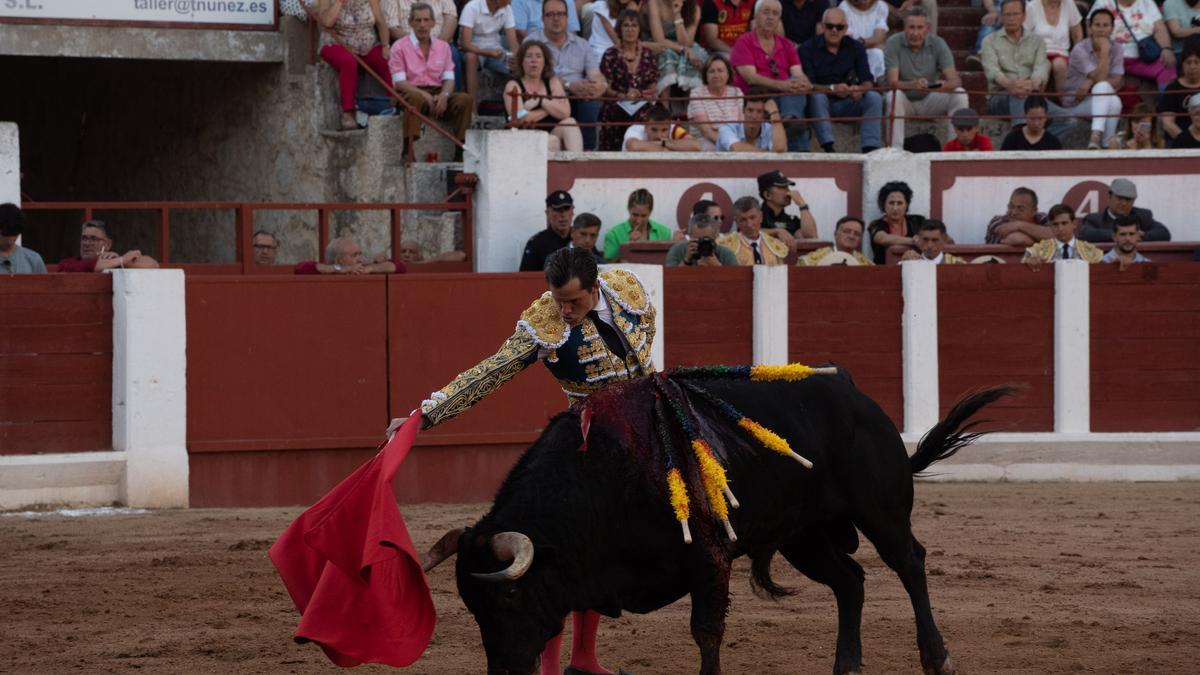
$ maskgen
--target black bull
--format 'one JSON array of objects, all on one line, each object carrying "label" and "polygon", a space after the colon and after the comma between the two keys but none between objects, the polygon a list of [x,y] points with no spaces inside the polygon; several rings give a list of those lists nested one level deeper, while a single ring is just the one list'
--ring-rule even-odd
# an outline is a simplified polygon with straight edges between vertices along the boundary
[{"label": "black bull", "polygon": [[653,388],[632,381],[593,396],[593,402],[615,404],[620,418],[596,416],[583,453],[580,414],[576,410],[557,415],[507,476],[490,511],[473,527],[450,532],[430,551],[429,568],[456,552],[459,593],[480,626],[490,674],[533,672],[546,641],[560,632],[569,611],[594,610],[609,616],[653,611],[691,594],[691,633],[701,653],[700,673],[720,673],[719,651],[728,604],[731,561],[744,554],[751,557],[754,586],[775,598],[789,592],[770,580],[770,562],[777,551],[800,572],[834,590],[839,617],[834,673],[860,672],[862,660],[860,633],[864,572],[850,555],[858,548],[857,528],[873,543],[885,563],[899,575],[914,607],[920,658],[926,673],[953,673],[953,667],[932,614],[924,569],[925,550],[912,533],[913,476],[976,438],[965,423],[976,411],[1011,391],[1004,386],[983,390],[965,397],[925,436],[911,460],[894,425],[873,400],[858,390],[848,376],[814,376],[798,382],[704,381],[704,387],[787,440],[795,451],[813,461],[813,469],[763,448],[730,424],[702,424],[702,430],[727,465],[729,483],[741,506],[729,514],[738,539],[732,543],[707,511],[696,506],[705,496],[694,494],[691,522],[697,540],[685,545],[662,484],[652,484],[637,430],[653,428]]}]

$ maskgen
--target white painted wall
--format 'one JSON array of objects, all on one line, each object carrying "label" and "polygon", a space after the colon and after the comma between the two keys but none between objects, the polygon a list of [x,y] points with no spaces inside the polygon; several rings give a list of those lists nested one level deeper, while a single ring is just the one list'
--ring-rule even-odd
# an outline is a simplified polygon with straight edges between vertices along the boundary
[{"label": "white painted wall", "polygon": [[475,272],[512,272],[517,270],[526,240],[546,226],[545,209],[548,152],[545,132],[524,130],[503,130],[497,131],[469,130],[467,134],[464,170],[482,177],[474,194],[475,214],[474,240]]},{"label": "white painted wall", "polygon": [[[1102,154],[1084,151],[1042,152],[1000,152],[989,155],[988,160],[999,164],[1016,160],[1074,160],[1096,173],[1084,176],[1060,174],[1049,168],[1042,174],[1035,168],[1016,176],[959,176],[943,196],[942,219],[947,225],[949,234],[961,243],[983,243],[988,221],[996,215],[1004,213],[1011,193],[1017,187],[1029,187],[1039,195],[1039,210],[1045,211],[1062,200],[1072,188],[1084,182],[1095,182],[1106,186],[1115,178],[1126,177],[1134,182],[1139,192],[1135,206],[1151,209],[1156,219],[1170,228],[1174,241],[1200,241],[1200,219],[1195,218],[1200,209],[1200,192],[1197,188],[1200,172],[1200,150],[1140,151],[1106,151]],[[1155,158],[1194,157],[1196,168],[1192,175],[1153,174]],[[1084,195],[1077,209],[1080,217],[1095,211],[1098,197],[1106,196],[1106,188],[1100,187]],[[980,161],[979,153],[945,153],[932,156],[932,162],[953,164],[965,160]],[[1125,171],[1111,160],[1136,158],[1137,176]],[[915,213],[929,214],[928,210],[914,209]],[[928,176],[928,167],[923,175]]]},{"label": "white painted wall", "polygon": [[788,353],[788,322],[789,318],[788,293],[789,269],[785,266],[755,265],[753,269],[753,310],[752,351],[753,365],[785,365],[789,362]]},{"label": "white painted wall", "polygon": [[188,507],[188,458],[186,446],[186,346],[184,273],[180,270],[118,270],[113,273],[113,449],[125,453],[126,465],[120,499],[129,507]]},{"label": "white painted wall", "polygon": [[11,203],[20,204],[20,164],[19,137],[17,124],[8,122],[0,122],[0,203]]},{"label": "white painted wall", "polygon": [[903,304],[902,325],[902,350],[904,417],[904,428],[910,433],[923,433],[939,421],[940,390],[939,385],[938,319],[937,306],[937,265],[927,261],[906,261],[901,263]]},{"label": "white painted wall", "polygon": [[1054,262],[1055,283],[1054,296],[1054,428],[1057,432],[1090,432],[1090,306],[1089,263],[1075,259]]}]

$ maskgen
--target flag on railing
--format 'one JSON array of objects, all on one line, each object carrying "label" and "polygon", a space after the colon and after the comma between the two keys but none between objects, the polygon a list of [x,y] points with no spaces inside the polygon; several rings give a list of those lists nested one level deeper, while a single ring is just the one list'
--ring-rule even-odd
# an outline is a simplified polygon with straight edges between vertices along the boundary
[{"label": "flag on railing", "polygon": [[316,642],[336,665],[348,667],[370,662],[400,667],[412,664],[421,656],[433,633],[436,615],[428,585],[395,499],[391,481],[411,447],[420,426],[420,415],[411,416],[379,453],[292,522],[268,553],[301,615],[295,638],[296,642]]}]

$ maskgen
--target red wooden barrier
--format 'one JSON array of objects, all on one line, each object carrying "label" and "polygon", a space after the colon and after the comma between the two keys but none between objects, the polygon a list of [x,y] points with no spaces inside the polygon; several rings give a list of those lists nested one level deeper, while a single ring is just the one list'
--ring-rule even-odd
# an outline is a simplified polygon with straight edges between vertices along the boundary
[{"label": "red wooden barrier", "polygon": [[0,279],[0,315],[4,324],[0,331],[0,454],[19,454],[111,450],[112,434],[112,279],[110,275],[18,275]]},{"label": "red wooden barrier", "polygon": [[1145,431],[1200,431],[1200,356],[1200,264],[1178,263],[1138,265],[1121,274],[1115,266],[1098,266],[1091,268],[1091,355],[1091,427],[1095,432]]},{"label": "red wooden barrier", "polygon": [[1017,396],[1003,400],[988,409],[988,418],[1002,424],[1007,431],[1051,431],[1053,427],[1053,270],[1048,267],[1034,273],[1023,265],[963,265],[938,267],[938,339],[940,358],[939,373],[941,408],[943,415],[963,393],[985,386],[1008,382],[1025,384],[1028,388]]},{"label": "red wooden barrier", "polygon": [[902,299],[899,267],[833,267],[795,268],[790,271],[788,304],[789,320],[788,353],[790,361],[814,364],[831,361],[849,370],[858,386],[878,403],[899,429],[903,429],[902,339],[901,331]]},{"label": "red wooden barrier", "polygon": [[664,267],[664,300],[665,364],[656,364],[659,368],[695,365],[732,364],[750,364],[752,360],[753,270],[749,267]]}]

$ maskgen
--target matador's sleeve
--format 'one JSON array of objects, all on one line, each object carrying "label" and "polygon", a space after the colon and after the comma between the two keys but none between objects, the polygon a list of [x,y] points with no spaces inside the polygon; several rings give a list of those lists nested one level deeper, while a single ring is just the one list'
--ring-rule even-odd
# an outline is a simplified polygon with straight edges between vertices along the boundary
[{"label": "matador's sleeve", "polygon": [[538,359],[538,346],[534,339],[526,330],[518,328],[496,353],[472,368],[461,373],[442,389],[434,392],[421,405],[422,412],[431,426],[436,425],[457,416],[496,390]]}]

